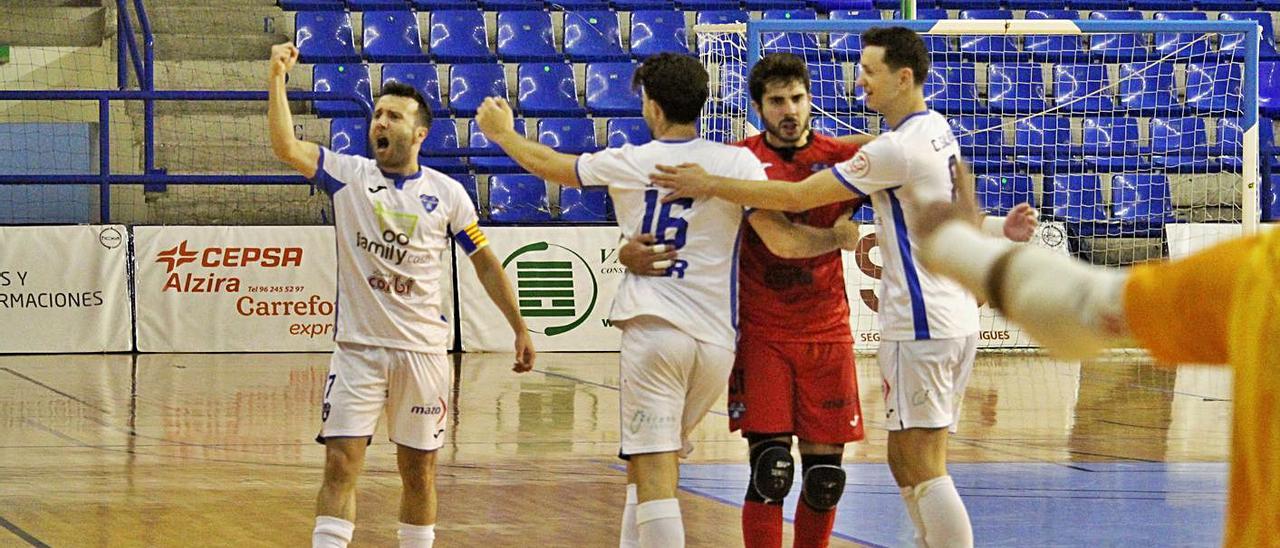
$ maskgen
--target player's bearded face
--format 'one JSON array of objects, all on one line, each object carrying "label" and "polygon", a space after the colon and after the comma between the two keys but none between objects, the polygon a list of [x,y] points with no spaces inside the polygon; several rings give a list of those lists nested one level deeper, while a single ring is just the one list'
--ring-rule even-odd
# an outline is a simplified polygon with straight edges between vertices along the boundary
[{"label": "player's bearded face", "polygon": [[379,99],[375,109],[373,121],[370,127],[370,143],[372,144],[375,158],[379,166],[390,167],[400,167],[412,161],[412,149],[415,142],[417,112],[411,112],[406,102],[416,107],[416,103],[411,99],[395,96],[388,96]]},{"label": "player's bearded face", "polygon": [[808,90],[802,81],[791,81],[786,83],[772,82],[768,83],[761,98],[762,104],[757,105],[767,133],[775,140],[790,146],[800,145],[809,129],[811,110],[811,98]]}]

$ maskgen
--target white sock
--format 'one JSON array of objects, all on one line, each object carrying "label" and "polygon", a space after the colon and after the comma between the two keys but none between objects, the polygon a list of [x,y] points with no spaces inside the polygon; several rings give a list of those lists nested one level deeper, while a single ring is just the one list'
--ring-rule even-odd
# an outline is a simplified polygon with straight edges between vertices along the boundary
[{"label": "white sock", "polygon": [[922,521],[926,524],[925,533],[926,544],[931,547],[972,547],[974,542],[969,516],[950,476],[940,476],[917,485],[915,496]]},{"label": "white sock", "polygon": [[353,536],[354,528],[353,523],[340,518],[328,516],[316,516],[312,544],[313,548],[346,548]]},{"label": "white sock", "polygon": [[914,543],[917,548],[925,548],[925,525],[921,517],[918,502],[915,497],[915,487],[901,487],[900,493],[906,507],[909,516],[914,526]]},{"label": "white sock", "polygon": [[685,544],[683,525],[678,500],[673,498],[638,503],[636,510],[636,518],[639,534],[639,547],[644,548],[683,548]]},{"label": "white sock", "polygon": [[435,537],[434,524],[424,525],[420,526],[403,523],[399,523],[398,536],[400,548],[432,548]]},{"label": "white sock", "polygon": [[636,488],[636,484],[628,484],[626,491],[626,500],[622,520],[619,544],[619,548],[639,548],[639,533],[636,516],[638,501]]}]

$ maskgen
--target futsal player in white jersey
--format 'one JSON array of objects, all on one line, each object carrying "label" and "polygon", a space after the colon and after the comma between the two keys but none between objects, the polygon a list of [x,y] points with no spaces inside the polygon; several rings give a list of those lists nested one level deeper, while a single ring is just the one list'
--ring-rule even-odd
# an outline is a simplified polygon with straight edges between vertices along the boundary
[{"label": "futsal player in white jersey", "polygon": [[384,83],[367,135],[374,146],[375,159],[340,154],[294,137],[292,119],[285,95],[285,76],[297,59],[298,51],[291,43],[273,46],[270,69],[268,122],[273,151],[277,157],[322,187],[333,198],[338,259],[338,312],[334,352],[324,388],[321,432],[317,439],[326,445],[325,479],[318,495],[313,547],[345,547],[354,533],[355,483],[378,420],[385,408],[389,438],[397,447],[397,461],[403,484],[398,533],[401,547],[431,547],[435,537],[436,508],[435,471],[436,452],[444,441],[452,371],[446,355],[449,325],[440,310],[442,261],[450,233],[471,259],[483,287],[507,319],[514,334],[517,373],[533,367],[534,350],[503,268],[478,228],[475,208],[459,182],[417,163],[419,151],[430,125],[430,112],[421,95],[409,85]]},{"label": "futsal player in white jersey", "polygon": [[[662,200],[667,192],[648,183],[648,174],[660,163],[699,162],[710,172],[734,178],[764,180],[764,168],[749,150],[698,139],[695,124],[708,95],[708,75],[693,57],[665,53],[647,59],[636,69],[632,85],[641,91],[644,118],[655,140],[640,146],[628,145],[579,156],[560,153],[515,132],[512,111],[504,98],[487,98],[478,110],[477,121],[484,134],[527,170],[560,186],[607,187],[615,205],[619,225],[628,239],[647,233],[679,252],[679,260],[668,266],[665,276],[625,275],[613,303],[609,319],[623,330],[620,358],[621,455],[628,459],[628,490],[620,540],[620,547],[668,548],[684,546],[683,526],[676,494],[679,454],[688,451],[687,436],[725,389],[734,358],[736,335],[736,254],[743,207],[721,199]],[[750,212],[749,221],[772,251],[787,256],[813,256],[819,246],[848,245],[857,235],[791,224],[781,212]]]},{"label": "futsal player in white jersey", "polygon": [[[957,428],[964,391],[974,361],[978,331],[978,306],[974,297],[957,283],[922,268],[916,261],[916,246],[909,227],[927,204],[960,200],[973,204],[973,185],[954,136],[943,116],[927,108],[922,89],[930,61],[922,39],[908,28],[873,28],[864,33],[858,84],[866,90],[866,106],[883,115],[891,130],[878,136],[847,161],[798,183],[739,181],[708,175],[700,166],[662,166],[651,180],[675,191],[666,199],[721,198],[753,207],[799,211],[859,196],[869,196],[876,211],[877,236],[884,263],[880,299],[881,344],[878,357],[885,389],[888,462],[916,530],[916,543],[931,547],[973,545],[969,517],[946,468],[947,433]],[[1020,204],[1002,221],[972,219],[989,231],[1018,241],[1028,241],[1036,225],[1035,212],[1028,204]]]}]

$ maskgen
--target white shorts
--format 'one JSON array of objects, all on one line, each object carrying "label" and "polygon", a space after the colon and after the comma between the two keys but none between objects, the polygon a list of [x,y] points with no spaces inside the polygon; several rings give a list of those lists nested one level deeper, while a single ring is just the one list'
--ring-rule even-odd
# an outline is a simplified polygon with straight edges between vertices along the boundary
[{"label": "white shorts", "polygon": [[734,351],[696,340],[660,318],[645,316],[626,321],[622,326],[622,339],[620,353],[620,421],[622,456],[675,451],[687,453],[686,443],[687,437],[727,388],[728,379],[734,360]]},{"label": "white shorts", "polygon": [[339,342],[333,355],[324,387],[321,431],[316,440],[322,442],[325,437],[372,437],[384,407],[388,418],[388,435],[392,443],[426,451],[438,449],[443,445],[448,407],[447,400],[452,380],[452,369],[446,355],[425,353]]},{"label": "white shorts", "polygon": [[911,428],[948,428],[953,434],[957,430],[965,389],[976,358],[977,334],[962,338],[909,341],[882,341],[877,355],[882,375],[885,401],[885,425],[888,430],[895,431]]}]

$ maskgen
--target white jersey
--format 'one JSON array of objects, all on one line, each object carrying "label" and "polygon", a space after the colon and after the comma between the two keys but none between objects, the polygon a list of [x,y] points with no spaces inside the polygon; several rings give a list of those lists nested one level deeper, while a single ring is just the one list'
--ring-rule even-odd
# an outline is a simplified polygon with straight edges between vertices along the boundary
[{"label": "white jersey", "polygon": [[440,257],[447,247],[449,229],[468,256],[487,244],[479,228],[475,208],[460,183],[427,167],[410,176],[383,173],[372,159],[340,154],[321,148],[316,180],[333,197],[338,263],[338,305],[335,341],[431,353],[445,353],[450,327],[440,310],[441,294],[439,280],[444,271]]},{"label": "white jersey", "polygon": [[618,322],[645,315],[661,317],[697,340],[731,349],[736,346],[737,276],[739,230],[743,219],[743,207],[717,198],[695,200],[687,198],[664,204],[661,199],[671,191],[649,184],[649,177],[657,165],[699,164],[709,173],[733,178],[763,180],[765,176],[763,167],[749,150],[699,139],[683,141],[652,141],[640,146],[627,145],[581,156],[577,162],[578,180],[585,186],[607,186],[614,203],[619,227],[628,238],[647,233],[678,249],[678,259],[665,276],[639,276],[627,273],[617,291],[610,315],[611,321]]},{"label": "white jersey", "polygon": [[930,110],[909,115],[895,127],[861,148],[852,158],[832,168],[837,178],[855,193],[869,196],[876,212],[877,238],[883,262],[879,315],[882,338],[886,340],[921,340],[966,337],[979,331],[978,310],[974,297],[957,283],[922,268],[916,261],[916,244],[909,234],[908,227],[923,205],[938,201],[952,201],[954,196],[953,173],[960,160],[960,150],[950,127],[942,115]]}]

